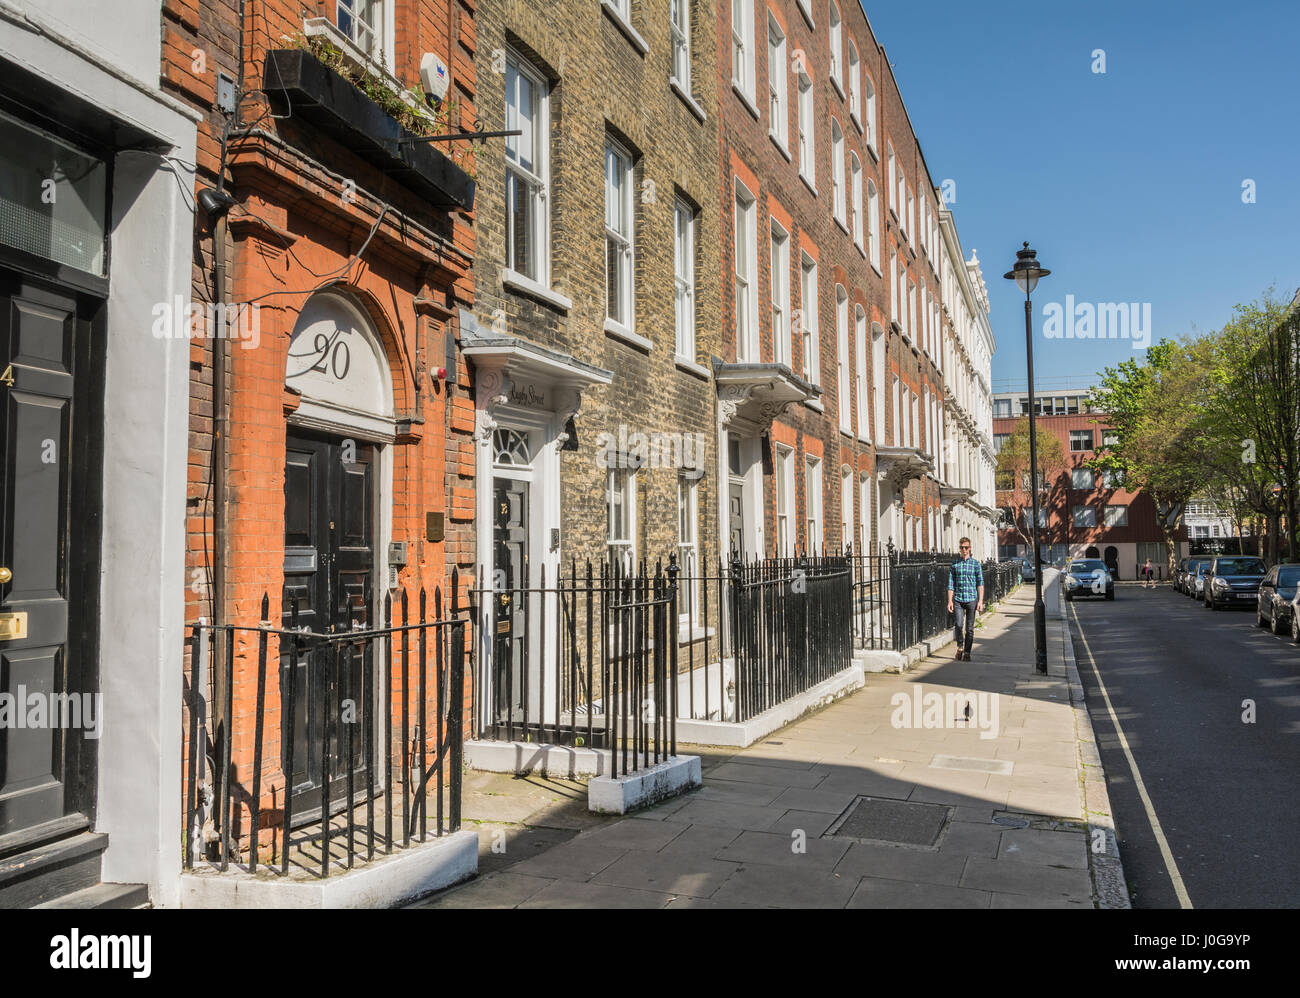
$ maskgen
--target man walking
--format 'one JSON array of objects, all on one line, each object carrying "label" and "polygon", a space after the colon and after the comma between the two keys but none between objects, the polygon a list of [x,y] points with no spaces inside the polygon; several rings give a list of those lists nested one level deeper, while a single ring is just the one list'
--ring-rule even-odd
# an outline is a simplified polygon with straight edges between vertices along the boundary
[{"label": "man walking", "polygon": [[969,661],[976,615],[984,609],[984,583],[981,563],[971,556],[971,540],[964,536],[959,542],[960,559],[952,563],[950,570],[948,593],[948,611],[954,614],[954,637],[958,647],[955,659]]}]

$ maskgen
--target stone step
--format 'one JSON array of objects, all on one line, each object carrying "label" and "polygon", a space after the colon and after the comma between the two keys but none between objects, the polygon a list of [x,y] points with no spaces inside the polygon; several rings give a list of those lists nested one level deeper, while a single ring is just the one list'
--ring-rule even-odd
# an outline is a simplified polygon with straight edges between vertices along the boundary
[{"label": "stone step", "polygon": [[103,833],[84,832],[70,837],[57,840],[0,858],[0,908],[30,908],[96,885],[100,880],[102,854],[108,843],[108,835]]}]

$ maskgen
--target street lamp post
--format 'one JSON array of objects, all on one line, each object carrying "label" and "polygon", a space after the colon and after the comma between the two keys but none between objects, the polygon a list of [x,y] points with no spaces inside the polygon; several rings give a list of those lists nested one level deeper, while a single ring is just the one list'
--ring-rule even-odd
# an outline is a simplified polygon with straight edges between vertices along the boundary
[{"label": "street lamp post", "polygon": [[1045,612],[1042,592],[1042,567],[1039,536],[1039,506],[1036,431],[1036,408],[1034,381],[1031,295],[1039,279],[1049,275],[1050,271],[1041,267],[1036,260],[1036,252],[1025,242],[1022,250],[1017,251],[1017,260],[1012,270],[1005,274],[1004,278],[1014,280],[1019,288],[1025,292],[1025,324],[1028,384],[1030,442],[1030,470],[1033,517],[1032,531],[1035,565],[1035,598],[1034,609],[1035,631],[1035,673],[1046,675],[1047,669]]}]

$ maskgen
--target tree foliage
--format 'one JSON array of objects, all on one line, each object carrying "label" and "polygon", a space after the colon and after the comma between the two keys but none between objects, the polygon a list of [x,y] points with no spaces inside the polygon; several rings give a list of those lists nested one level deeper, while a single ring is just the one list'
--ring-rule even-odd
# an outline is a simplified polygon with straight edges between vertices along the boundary
[{"label": "tree foliage", "polygon": [[[1250,512],[1275,518],[1279,503],[1287,512],[1287,523],[1294,522],[1300,448],[1300,312],[1274,298],[1270,290],[1262,301],[1235,307],[1232,319],[1220,330],[1199,338],[1165,339],[1149,348],[1144,360],[1130,359],[1103,370],[1090,402],[1107,416],[1102,445],[1088,465],[1099,471],[1122,471],[1129,489],[1146,491],[1155,503],[1172,570],[1176,555],[1174,536],[1188,501],[1200,495],[1231,511],[1238,523]],[[1276,519],[1269,534],[1277,539]],[[1274,486],[1281,486],[1281,500],[1275,495]]]}]

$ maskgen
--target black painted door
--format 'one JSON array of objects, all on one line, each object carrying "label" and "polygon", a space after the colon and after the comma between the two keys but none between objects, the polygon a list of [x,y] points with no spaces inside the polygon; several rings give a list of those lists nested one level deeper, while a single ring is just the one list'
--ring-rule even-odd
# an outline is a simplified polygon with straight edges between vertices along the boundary
[{"label": "black painted door", "polygon": [[[290,432],[286,442],[285,504],[284,627],[290,626],[293,605],[298,605],[298,628],[317,634],[339,634],[370,626],[371,583],[374,561],[373,516],[373,446],[360,441]],[[293,677],[289,655],[281,657],[282,725],[288,729],[287,697],[294,695],[293,728],[282,732],[286,766],[290,738],[294,745],[292,778],[295,821],[307,822],[319,818],[325,767],[325,739],[329,738],[328,759],[331,804],[345,799],[349,734],[352,742],[350,764],[364,786],[365,684],[368,662],[373,669],[373,645],[352,645],[339,641],[310,640],[303,642]]]},{"label": "black painted door", "polygon": [[[525,671],[529,659],[527,646],[529,638],[527,626],[529,535],[528,486],[526,482],[496,477],[494,484],[494,592],[496,619],[493,659],[495,663],[494,692],[498,722],[521,722],[525,716],[524,706],[530,693]],[[529,722],[538,720],[530,715]]]},{"label": "black painted door", "polygon": [[729,515],[730,551],[732,556],[744,559],[748,553],[745,546],[744,487],[742,483],[732,482],[729,485]]},{"label": "black painted door", "polygon": [[16,836],[71,814],[92,815],[96,740],[101,722],[92,648],[97,621],[86,597],[97,581],[100,510],[99,447],[95,444],[92,389],[103,399],[96,357],[102,357],[102,343],[92,344],[92,336],[102,336],[103,300],[0,267],[0,568],[0,770],[0,836]]}]

